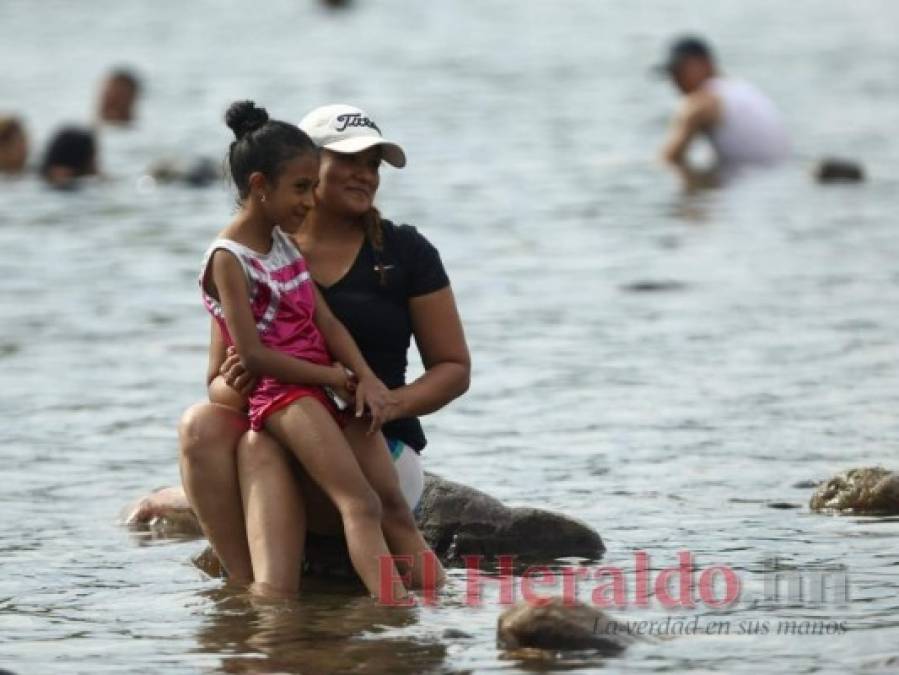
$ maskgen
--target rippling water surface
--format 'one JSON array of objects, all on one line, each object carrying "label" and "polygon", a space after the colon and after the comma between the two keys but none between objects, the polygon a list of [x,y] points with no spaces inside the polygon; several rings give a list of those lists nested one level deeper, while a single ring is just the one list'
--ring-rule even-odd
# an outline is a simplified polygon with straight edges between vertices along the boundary
[{"label": "rippling water surface", "polygon": [[[219,3],[9,2],[0,5],[0,104],[26,115],[32,138],[42,143],[58,121],[88,119],[100,75],[110,63],[135,63],[147,81],[135,131],[102,131],[104,180],[73,194],[51,193],[30,180],[0,182],[0,318],[2,514],[0,528],[0,666],[21,672],[480,672],[564,668],[580,671],[826,672],[897,667],[899,572],[895,520],[814,516],[806,507],[810,490],[794,484],[862,464],[897,465],[899,390],[899,240],[895,215],[899,187],[897,7],[891,2],[546,2],[362,3],[346,13],[327,13],[308,1],[222,7]],[[219,118],[228,101],[252,97],[279,117],[297,120],[315,104],[343,100],[368,108],[411,155],[408,171],[384,170],[380,206],[393,219],[417,224],[440,248],[453,280],[476,364],[469,395],[428,420],[427,468],[517,504],[539,505],[574,514],[600,531],[609,547],[604,562],[631,570],[635,550],[647,550],[655,568],[675,565],[678,550],[690,549],[700,565],[731,565],[744,583],[745,602],[717,614],[704,604],[672,615],[731,621],[731,635],[681,637],[639,644],[620,658],[535,665],[501,655],[494,643],[497,604],[465,608],[463,577],[457,574],[441,606],[408,612],[380,610],[348,590],[311,583],[300,604],[259,604],[201,575],[189,562],[200,542],[148,543],[115,524],[119,507],[150,488],[178,482],[174,426],[182,408],[201,397],[208,324],[194,283],[201,252],[231,213],[228,189],[151,188],[137,181],[147,163],[165,156],[222,156],[229,135]],[[727,69],[760,83],[784,108],[801,159],[777,172],[747,177],[724,190],[688,196],[652,160],[675,100],[670,88],[645,74],[672,30],[699,29],[715,40]],[[801,568],[845,564],[851,595],[848,603],[749,602],[761,592],[766,559]],[[871,176],[864,185],[821,188],[808,179],[806,161],[828,153],[860,158]],[[739,635],[739,621],[843,620],[850,632],[837,636]],[[670,615],[658,605],[616,611],[626,619],[658,619]],[[639,292],[642,282],[662,282],[662,290]]]}]

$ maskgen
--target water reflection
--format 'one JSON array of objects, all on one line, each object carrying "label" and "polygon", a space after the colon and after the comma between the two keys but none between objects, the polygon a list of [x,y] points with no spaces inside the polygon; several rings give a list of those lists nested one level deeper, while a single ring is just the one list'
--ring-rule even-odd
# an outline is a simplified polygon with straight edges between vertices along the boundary
[{"label": "water reflection", "polygon": [[355,587],[332,581],[310,580],[303,591],[301,600],[283,600],[263,599],[238,590],[225,587],[202,593],[212,606],[205,609],[203,622],[197,635],[198,648],[205,652],[222,655],[221,669],[229,673],[313,672],[396,673],[450,672],[442,667],[447,653],[445,645],[435,639],[398,637],[384,634],[390,631],[412,627],[419,621],[418,610],[383,607],[367,597],[359,597]]}]

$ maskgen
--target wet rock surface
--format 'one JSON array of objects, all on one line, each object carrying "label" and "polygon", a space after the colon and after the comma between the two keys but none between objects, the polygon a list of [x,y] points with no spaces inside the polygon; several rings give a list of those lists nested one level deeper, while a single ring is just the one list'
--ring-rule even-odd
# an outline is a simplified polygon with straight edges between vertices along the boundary
[{"label": "wet rock surface", "polygon": [[579,650],[595,650],[605,655],[611,656],[620,654],[634,641],[633,637],[620,630],[617,622],[598,609],[582,602],[566,603],[559,597],[546,602],[532,605],[526,602],[522,602],[504,611],[497,620],[497,643],[500,648],[508,650],[534,649],[554,651]]},{"label": "wet rock surface", "polygon": [[865,174],[864,169],[861,164],[853,160],[841,158],[824,158],[815,167],[813,173],[815,180],[820,183],[855,183],[865,181]]},{"label": "wet rock surface", "polygon": [[[464,556],[481,555],[486,562],[501,555],[513,555],[516,564],[550,562],[558,558],[576,557],[594,560],[601,558],[605,548],[600,535],[584,523],[561,514],[534,508],[509,508],[496,499],[475,489],[426,472],[425,485],[417,515],[419,527],[434,551],[447,566],[464,566]],[[178,488],[164,488],[138,500],[124,510],[122,520],[133,530],[145,532],[155,538],[203,537],[202,531],[190,505]],[[309,533],[306,546],[306,572],[341,575],[352,573],[343,539]],[[219,564],[211,561],[214,555],[210,550],[201,555],[198,565],[211,573],[219,572]]]},{"label": "wet rock surface", "polygon": [[581,521],[549,511],[531,508],[508,508],[498,500],[473,488],[426,473],[425,487],[419,506],[418,524],[430,545],[446,564],[463,564],[462,556],[477,555],[493,558],[499,555],[514,555],[517,562],[548,562],[561,557],[601,558],[605,548],[600,535]]},{"label": "wet rock surface", "polygon": [[125,507],[120,514],[120,520],[130,529],[148,534],[153,539],[186,538],[197,538],[205,536],[194,512],[181,489],[168,487],[155,490],[149,494],[138,499]]},{"label": "wet rock surface", "polygon": [[863,467],[850,469],[837,475],[818,486],[810,500],[809,505],[812,511],[878,515],[899,515],[899,473],[880,467]]}]

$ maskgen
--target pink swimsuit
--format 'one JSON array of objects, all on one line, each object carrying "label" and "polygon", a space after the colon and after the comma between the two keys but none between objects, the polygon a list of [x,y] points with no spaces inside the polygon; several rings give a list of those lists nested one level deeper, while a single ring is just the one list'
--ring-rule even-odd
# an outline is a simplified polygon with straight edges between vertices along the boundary
[{"label": "pink swimsuit", "polygon": [[[221,248],[232,253],[241,264],[248,284],[251,308],[261,342],[267,347],[297,358],[321,365],[331,365],[332,359],[327,349],[324,338],[314,322],[315,297],[313,283],[302,256],[287,235],[277,225],[272,232],[272,249],[266,254],[260,254],[232,240],[218,239],[212,243],[205,255],[199,281],[205,306],[217,322],[227,344],[234,345],[227,328],[221,303],[207,293],[204,282],[208,278],[210,261],[214,252]],[[250,397],[249,416],[252,430],[261,430],[267,416],[304,396],[312,396],[318,399],[335,415],[336,410],[320,387],[284,384],[271,377],[262,377]]]}]

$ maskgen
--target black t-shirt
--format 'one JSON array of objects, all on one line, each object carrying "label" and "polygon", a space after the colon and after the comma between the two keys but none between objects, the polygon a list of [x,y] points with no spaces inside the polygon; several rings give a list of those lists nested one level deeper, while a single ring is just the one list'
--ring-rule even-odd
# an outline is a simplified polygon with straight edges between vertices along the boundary
[{"label": "black t-shirt", "polygon": [[[449,281],[437,250],[415,227],[408,225],[395,225],[389,221],[382,220],[383,244],[381,251],[376,252],[369,241],[365,240],[356,259],[347,274],[329,287],[318,287],[334,314],[346,327],[358,345],[365,359],[379,378],[391,389],[404,386],[412,328],[409,299],[445,288]],[[385,424],[382,430],[387,437],[399,439],[417,451],[421,451],[427,443],[418,418],[404,418]]]}]

